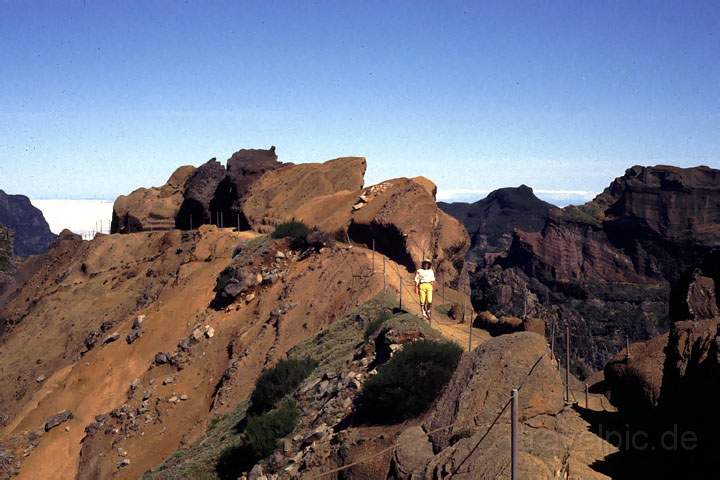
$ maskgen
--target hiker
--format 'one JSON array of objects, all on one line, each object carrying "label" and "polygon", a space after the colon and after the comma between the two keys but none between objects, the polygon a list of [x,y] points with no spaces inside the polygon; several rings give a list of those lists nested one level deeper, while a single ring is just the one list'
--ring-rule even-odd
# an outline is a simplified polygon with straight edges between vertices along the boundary
[{"label": "hiker", "polygon": [[430,260],[423,260],[421,264],[421,268],[417,270],[415,277],[415,292],[419,297],[423,317],[431,319],[432,313],[433,282],[435,281],[435,277]]}]

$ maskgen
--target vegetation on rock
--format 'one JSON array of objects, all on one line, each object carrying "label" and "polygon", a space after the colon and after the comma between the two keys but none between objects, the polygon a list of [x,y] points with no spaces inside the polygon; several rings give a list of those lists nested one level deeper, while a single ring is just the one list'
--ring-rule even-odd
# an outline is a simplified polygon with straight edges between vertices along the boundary
[{"label": "vegetation on rock", "polygon": [[416,417],[427,409],[450,379],[458,364],[462,350],[457,344],[450,342],[440,342],[428,340],[420,340],[407,345],[388,362],[379,369],[378,374],[368,380],[357,402],[357,413],[362,420],[374,424],[390,424]]},{"label": "vegetation on rock", "polygon": [[292,359],[282,360],[273,367],[263,373],[258,380],[251,397],[251,405],[249,411],[251,415],[261,414],[270,410],[284,397],[294,391],[301,383],[318,365],[317,361],[310,358],[305,358],[301,359]]}]

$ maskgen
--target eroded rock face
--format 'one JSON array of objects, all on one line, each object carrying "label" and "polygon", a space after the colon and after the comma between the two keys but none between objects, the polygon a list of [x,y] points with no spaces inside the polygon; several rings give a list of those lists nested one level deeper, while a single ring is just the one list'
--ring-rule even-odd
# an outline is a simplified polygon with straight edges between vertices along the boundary
[{"label": "eroded rock face", "polygon": [[374,238],[376,249],[406,266],[412,271],[419,267],[423,259],[430,259],[437,273],[448,275],[447,280],[454,279],[458,274],[469,245],[469,238],[466,230],[460,222],[438,208],[428,179],[423,179],[419,182],[413,179],[397,178],[366,188],[355,205],[348,231],[350,238],[358,242],[371,246]]},{"label": "eroded rock face", "polygon": [[8,228],[13,232],[14,240],[14,254],[21,257],[45,253],[56,236],[51,231],[41,211],[32,205],[28,197],[21,195],[9,195],[0,189],[0,223]]},{"label": "eroded rock face", "polygon": [[588,431],[588,424],[572,409],[564,408],[562,378],[551,361],[545,339],[534,333],[520,332],[491,339],[469,354],[464,355],[450,383],[433,407],[420,431],[415,427],[408,428],[400,437],[414,442],[396,450],[393,461],[398,478],[426,479],[443,478],[483,479],[508,478],[509,406],[488,434],[489,427],[508,402],[512,388],[522,384],[519,400],[521,428],[520,472],[527,478],[564,478],[572,471],[572,478],[608,478],[591,468],[606,455],[616,451],[613,447]]},{"label": "eroded rock face", "polygon": [[165,230],[175,227],[175,219],[179,211],[184,198],[186,186],[196,169],[191,166],[182,166],[175,171],[168,180],[166,184],[160,187],[140,188],[126,196],[122,195],[117,198],[114,204],[111,228],[111,233],[129,233],[146,230]]},{"label": "eroded rock face", "polygon": [[[533,231],[516,230],[507,254],[496,259],[494,265],[482,268],[472,276],[478,310],[511,310],[515,316],[525,289],[533,292],[548,314],[544,320],[569,326],[581,345],[574,344],[582,357],[576,366],[581,373],[601,369],[612,355],[623,348],[626,334],[633,341],[643,341],[666,332],[671,321],[692,318],[690,308],[701,316],[714,314],[708,280],[696,284],[689,297],[690,286],[697,274],[717,281],[720,275],[720,171],[704,167],[683,169],[674,167],[632,167],[594,200],[584,205],[550,210],[541,229]],[[510,279],[521,278],[523,282],[508,282],[503,296],[501,275],[491,271],[498,266],[515,274],[506,276]]]}]

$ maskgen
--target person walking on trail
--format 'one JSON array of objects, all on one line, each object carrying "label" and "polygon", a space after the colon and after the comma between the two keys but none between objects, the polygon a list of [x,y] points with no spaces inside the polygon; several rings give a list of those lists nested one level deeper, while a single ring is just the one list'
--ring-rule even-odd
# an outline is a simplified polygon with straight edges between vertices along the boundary
[{"label": "person walking on trail", "polygon": [[433,272],[430,260],[423,260],[421,264],[421,268],[417,270],[415,277],[415,293],[419,295],[419,299],[423,316],[425,318],[431,319],[432,313],[433,283],[435,280],[434,270]]}]

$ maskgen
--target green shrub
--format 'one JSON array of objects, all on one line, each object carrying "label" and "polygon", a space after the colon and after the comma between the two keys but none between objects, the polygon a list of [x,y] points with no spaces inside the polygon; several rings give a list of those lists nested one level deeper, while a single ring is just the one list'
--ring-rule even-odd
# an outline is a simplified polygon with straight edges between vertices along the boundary
[{"label": "green shrub", "polygon": [[311,230],[305,223],[293,219],[293,220],[277,225],[271,236],[276,239],[283,238],[290,238],[292,248],[297,249],[305,248],[307,245],[307,239],[311,232]]},{"label": "green shrub", "polygon": [[422,340],[408,344],[387,363],[379,369],[378,374],[369,379],[357,401],[357,411],[360,419],[373,424],[390,424],[400,422],[417,416],[427,409],[450,379],[456,368],[463,350],[456,343]]},{"label": "green shrub", "polygon": [[372,335],[388,320],[392,317],[390,311],[384,310],[375,318],[369,322],[365,330],[364,335],[364,340],[367,342]]},{"label": "green shrub", "polygon": [[316,361],[310,358],[292,359],[282,360],[273,367],[263,373],[258,380],[251,396],[251,405],[249,411],[250,415],[257,415],[272,409],[278,401],[296,389],[302,382],[318,365]]},{"label": "green shrub", "polygon": [[250,417],[240,442],[224,450],[218,460],[216,470],[220,479],[235,479],[252,468],[258,461],[266,457],[277,448],[278,440],[290,434],[295,429],[299,416],[299,410],[293,401],[285,401],[277,408],[258,416]]}]

